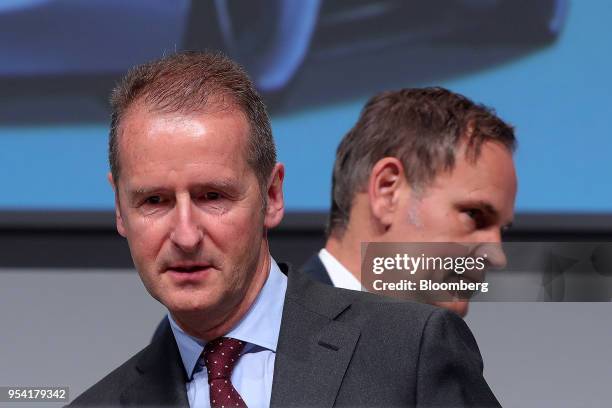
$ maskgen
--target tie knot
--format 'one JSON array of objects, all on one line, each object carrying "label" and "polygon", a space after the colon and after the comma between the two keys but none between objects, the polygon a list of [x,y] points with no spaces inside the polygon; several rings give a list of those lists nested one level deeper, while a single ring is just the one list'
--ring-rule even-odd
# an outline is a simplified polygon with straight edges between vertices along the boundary
[{"label": "tie knot", "polygon": [[221,337],[211,341],[206,344],[203,354],[204,364],[208,371],[208,376],[209,382],[215,379],[229,379],[233,369],[245,346],[244,342],[231,338]]}]

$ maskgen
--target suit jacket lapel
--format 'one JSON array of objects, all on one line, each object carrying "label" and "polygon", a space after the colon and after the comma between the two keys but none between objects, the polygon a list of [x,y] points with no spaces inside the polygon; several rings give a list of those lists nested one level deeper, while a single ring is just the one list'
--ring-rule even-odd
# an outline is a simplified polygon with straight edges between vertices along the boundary
[{"label": "suit jacket lapel", "polygon": [[187,379],[178,348],[170,327],[168,324],[164,329],[143,352],[136,365],[136,379],[127,386],[120,397],[121,404],[127,406],[158,406],[189,407],[185,385]]},{"label": "suit jacket lapel", "polygon": [[289,271],[289,278],[274,369],[271,406],[276,407],[333,406],[343,379],[360,335],[359,329],[335,319],[350,308],[350,303],[333,295],[328,287],[314,282],[299,273]]}]

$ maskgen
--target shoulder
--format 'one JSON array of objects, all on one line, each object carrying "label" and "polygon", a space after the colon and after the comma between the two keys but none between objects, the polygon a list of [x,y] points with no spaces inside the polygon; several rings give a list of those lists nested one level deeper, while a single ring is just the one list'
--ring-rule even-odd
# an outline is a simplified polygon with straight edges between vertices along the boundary
[{"label": "shoulder", "polygon": [[345,297],[351,300],[351,313],[347,313],[347,317],[360,327],[364,333],[370,333],[374,336],[384,335],[397,337],[398,341],[403,340],[416,345],[421,343],[421,339],[432,331],[441,331],[449,327],[464,327],[469,332],[462,319],[454,313],[431,305],[410,301],[393,299],[370,293],[345,290],[334,288],[337,296]]},{"label": "shoulder", "polygon": [[320,283],[301,271],[284,268],[289,278],[285,304],[290,303],[297,306],[296,310],[317,314],[330,319],[344,322],[368,331],[376,330],[408,332],[412,335],[420,335],[427,331],[438,331],[449,330],[449,327],[455,327],[460,334],[474,339],[462,318],[454,313],[431,305],[410,301],[394,299],[366,292],[337,288],[330,285]]},{"label": "shoulder", "polygon": [[334,320],[341,321],[368,331],[384,329],[385,332],[398,330],[413,333],[421,332],[426,327],[429,319],[456,322],[456,318],[462,320],[457,316],[449,316],[454,314],[430,305],[408,301],[402,301],[366,292],[338,288],[317,282],[301,273],[291,271],[290,288],[287,295],[287,300],[299,304],[303,309],[326,316]]},{"label": "shoulder", "polygon": [[78,396],[68,407],[103,406],[112,406],[119,405],[119,401],[122,391],[132,383],[136,378],[138,372],[137,363],[140,359],[148,350],[150,346],[147,346],[109,374]]},{"label": "shoulder", "polygon": [[[378,375],[382,377],[392,372],[414,386],[419,403],[428,406],[500,406],[483,376],[483,361],[476,341],[470,329],[460,316],[448,310],[429,305],[404,301],[396,301],[367,293],[331,288],[328,295],[350,299],[351,305],[335,320],[347,323],[359,329],[360,337],[355,353],[359,358],[371,362],[363,370],[379,370]],[[460,390],[470,390],[466,394]]]},{"label": "shoulder", "polygon": [[444,346],[448,352],[452,351],[465,356],[470,360],[475,362],[481,371],[482,362],[476,341],[471,331],[463,319],[455,313],[446,309],[426,304],[409,301],[392,299],[374,294],[334,288],[329,288],[333,290],[333,296],[344,297],[351,302],[351,313],[347,313],[347,319],[358,325],[364,334],[375,336],[395,336],[398,342],[415,347],[421,353],[428,353],[433,348]]},{"label": "shoulder", "polygon": [[[377,347],[388,347],[408,350],[414,356],[430,352],[434,344],[433,348],[444,346],[448,349],[465,355],[469,359],[476,362],[476,366],[480,366],[482,362],[475,339],[463,319],[453,312],[427,304],[389,298],[375,294],[338,288],[316,282],[309,278],[298,273],[292,273],[286,301],[294,304],[292,311],[299,310],[300,314],[292,312],[292,317],[303,317],[307,315],[317,315],[351,327],[358,330],[361,334],[363,345]],[[379,342],[383,337],[385,342]]]}]

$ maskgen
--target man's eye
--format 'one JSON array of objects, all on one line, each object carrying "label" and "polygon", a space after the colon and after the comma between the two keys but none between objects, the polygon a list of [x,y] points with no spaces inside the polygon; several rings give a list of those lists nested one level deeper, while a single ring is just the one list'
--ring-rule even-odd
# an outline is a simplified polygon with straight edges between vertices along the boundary
[{"label": "man's eye", "polygon": [[474,219],[478,219],[481,215],[481,211],[477,209],[468,209],[464,211],[470,218]]},{"label": "man's eye", "polygon": [[162,198],[159,196],[153,196],[146,198],[145,203],[146,204],[153,205],[157,205],[161,203],[162,202]]},{"label": "man's eye", "polygon": [[209,192],[204,195],[204,196],[206,200],[217,200],[221,198],[221,196],[219,193],[215,192]]},{"label": "man's eye", "polygon": [[473,220],[474,224],[477,229],[484,228],[487,222],[486,216],[482,210],[477,208],[471,208],[464,210],[464,212],[471,220]]},{"label": "man's eye", "polygon": [[463,213],[467,215],[471,221],[469,222],[473,222],[477,229],[482,220],[482,213],[479,209],[473,208],[469,208],[464,210],[463,209]]}]

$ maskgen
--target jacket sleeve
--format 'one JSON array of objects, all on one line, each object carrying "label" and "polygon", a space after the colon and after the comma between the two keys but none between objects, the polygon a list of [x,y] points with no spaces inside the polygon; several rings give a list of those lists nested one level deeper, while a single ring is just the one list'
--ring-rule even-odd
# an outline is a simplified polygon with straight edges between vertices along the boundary
[{"label": "jacket sleeve", "polygon": [[424,327],[421,340],[417,374],[417,407],[501,407],[483,376],[483,362],[476,342],[470,330],[463,320],[458,315],[443,309],[436,309],[429,317]]}]

